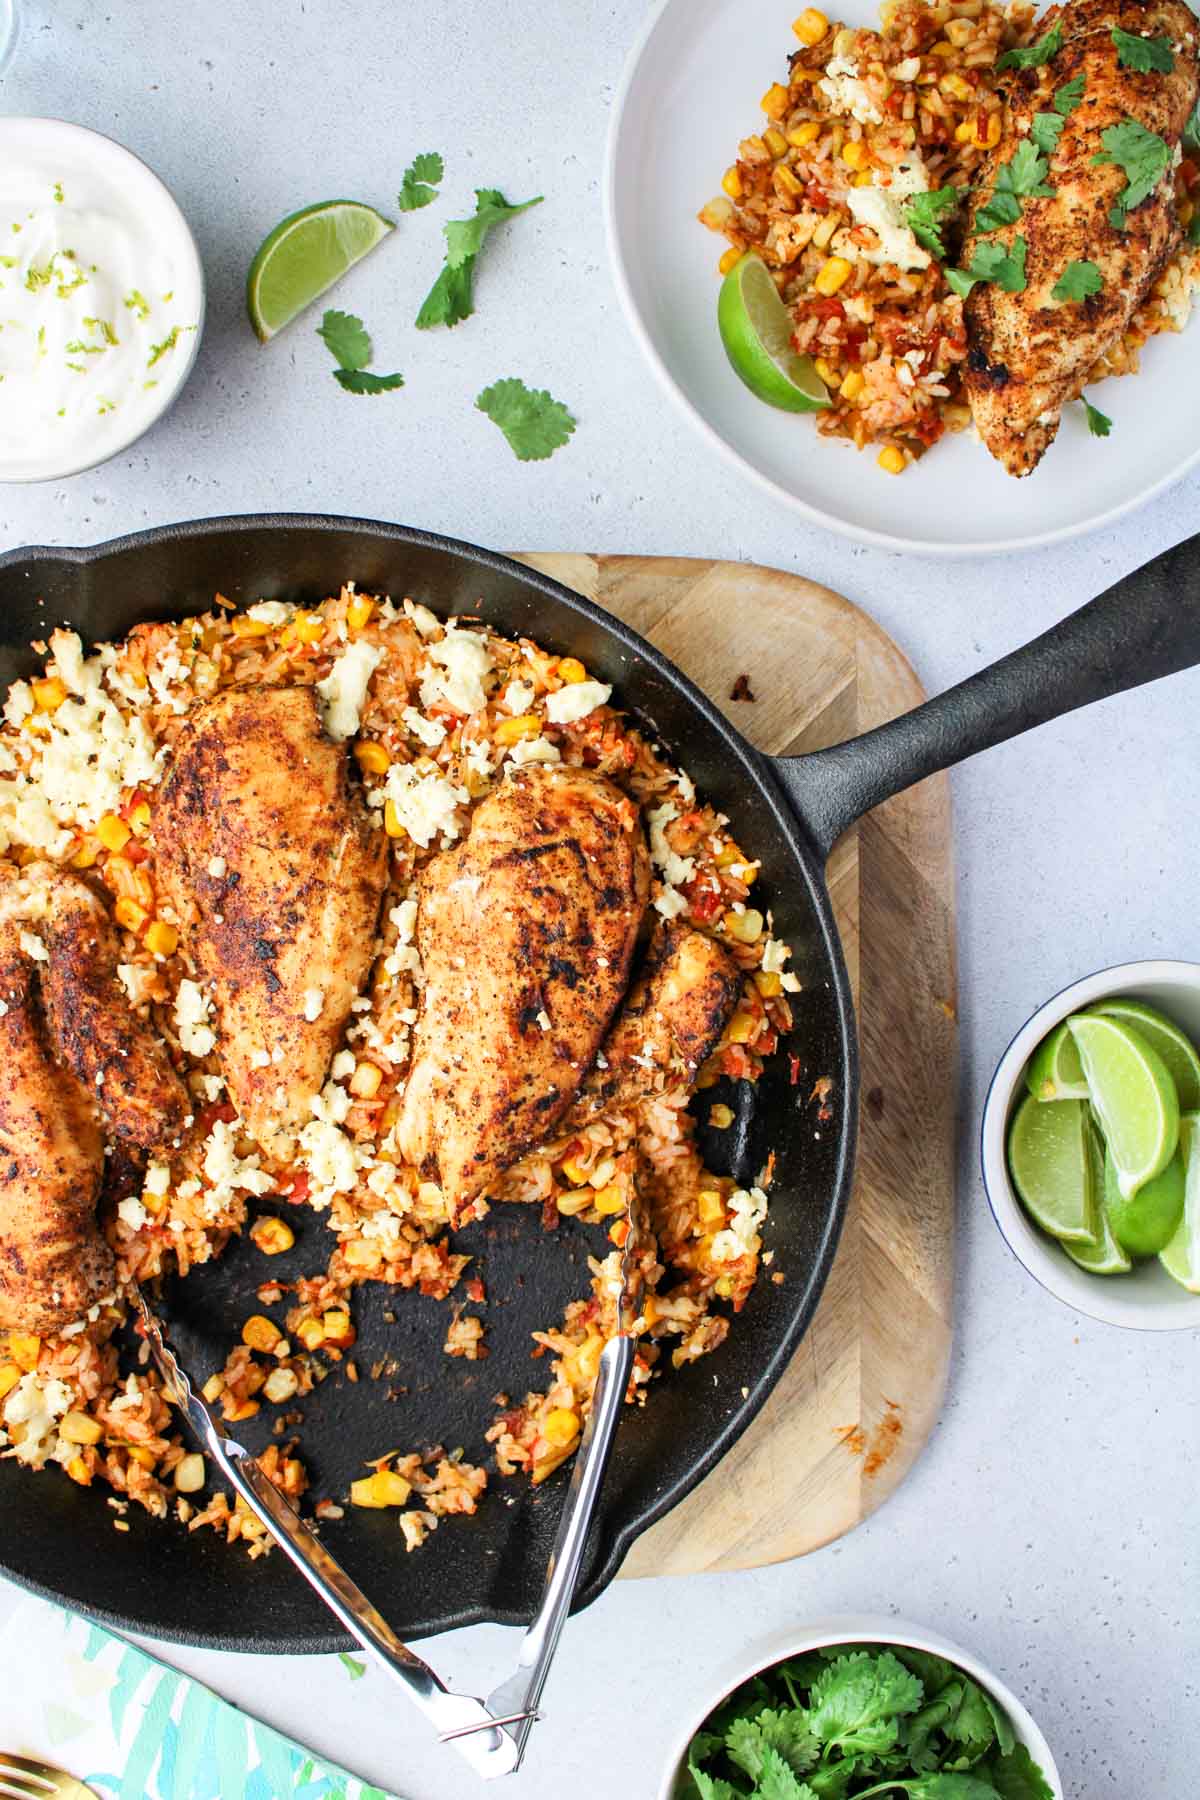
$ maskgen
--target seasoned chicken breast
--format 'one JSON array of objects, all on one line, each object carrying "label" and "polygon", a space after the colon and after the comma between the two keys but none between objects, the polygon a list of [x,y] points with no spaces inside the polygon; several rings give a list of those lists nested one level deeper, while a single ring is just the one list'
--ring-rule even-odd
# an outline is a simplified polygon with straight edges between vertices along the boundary
[{"label": "seasoned chicken breast", "polygon": [[47,1044],[33,961],[21,947],[19,923],[7,918],[0,922],[0,1050],[4,1063],[4,1080],[0,1084],[0,1329],[52,1334],[73,1321],[115,1286],[115,1262],[96,1222],[95,1209],[104,1170],[103,1143],[92,1099],[71,1074],[55,1064]]},{"label": "seasoned chicken breast", "polygon": [[[1030,474],[1057,433],[1063,405],[1079,396],[1096,361],[1117,342],[1178,243],[1180,231],[1174,205],[1173,160],[1198,94],[1197,19],[1183,0],[1071,0],[1044,15],[1038,33],[1061,32],[1061,47],[1043,64],[1010,74],[1008,128],[980,174],[962,265],[970,270],[980,246],[1025,247],[1024,286],[1012,293],[996,280],[980,281],[972,290],[964,307],[970,342],[964,380],[974,420],[987,449],[1015,476]],[[995,231],[982,231],[979,216],[1017,155],[1027,160],[1048,128],[1034,125],[1037,114],[1062,122],[1042,183],[1054,191],[1038,197],[1019,180],[1020,217]],[[1144,72],[1123,65],[1112,35],[1115,28],[1141,39],[1159,39],[1173,66]],[[1140,144],[1154,181],[1149,193],[1126,211],[1120,202],[1129,185],[1126,167],[1109,157],[1132,142]],[[1090,293],[1091,273],[1077,283],[1080,298],[1054,298],[1054,290],[1071,264],[1091,264],[1103,284]],[[1072,111],[1057,99],[1073,82],[1080,85]],[[1101,140],[1114,127],[1126,128],[1114,147]],[[1161,140],[1157,148],[1135,129]]]},{"label": "seasoned chicken breast", "polygon": [[261,1145],[287,1156],[294,1133],[307,1119],[372,958],[388,860],[387,836],[370,819],[350,772],[347,750],[324,734],[315,690],[309,687],[225,690],[195,710],[181,731],[155,813],[154,834],[159,879],[185,930],[187,945],[215,1007],[219,1054],[230,1096],[246,1129]]},{"label": "seasoned chicken breast", "polygon": [[675,926],[660,932],[646,963],[565,1122],[565,1128],[580,1128],[597,1115],[625,1107],[647,1092],[651,1073],[671,1074],[688,1083],[716,1045],[737,999],[741,972],[723,947],[700,932]]},{"label": "seasoned chicken breast", "polygon": [[416,936],[425,979],[397,1136],[404,1157],[439,1181],[453,1217],[519,1156],[546,1138],[576,1096],[628,984],[632,953],[648,899],[651,866],[637,806],[603,776],[584,769],[530,764],[514,772],[476,809],[466,841],[434,858],[421,876]]}]

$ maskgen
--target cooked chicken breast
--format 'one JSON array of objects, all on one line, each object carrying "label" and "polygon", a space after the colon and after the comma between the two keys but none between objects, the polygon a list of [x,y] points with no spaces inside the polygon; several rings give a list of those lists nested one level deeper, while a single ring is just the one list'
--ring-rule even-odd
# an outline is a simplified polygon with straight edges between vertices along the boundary
[{"label": "cooked chicken breast", "polygon": [[510,1164],[549,1135],[580,1089],[628,983],[631,957],[648,899],[650,864],[637,806],[604,777],[587,770],[531,764],[515,771],[476,809],[466,841],[432,860],[421,877],[416,937],[425,977],[412,1061],[397,1132],[403,1155],[439,1182],[454,1217]]},{"label": "cooked chicken breast", "polygon": [[182,729],[155,813],[154,835],[159,879],[185,929],[188,947],[216,1009],[218,1050],[230,1096],[247,1130],[262,1146],[287,1156],[294,1133],[307,1119],[371,962],[388,861],[387,836],[371,819],[351,778],[346,748],[325,736],[313,688],[228,689],[196,709]]},{"label": "cooked chicken breast", "polygon": [[[980,174],[962,266],[969,269],[981,244],[1011,248],[1018,237],[1025,239],[1025,287],[1009,293],[996,281],[979,282],[964,307],[970,343],[964,379],[976,427],[991,453],[1016,477],[1030,473],[1055,437],[1063,406],[1079,396],[1095,363],[1117,342],[1178,243],[1180,232],[1174,205],[1174,167],[1169,161],[1152,191],[1117,224],[1110,217],[1128,183],[1124,167],[1094,161],[1105,152],[1102,133],[1131,120],[1175,150],[1198,97],[1197,20],[1183,0],[1071,0],[1044,15],[1038,34],[1061,28],[1062,46],[1044,66],[1013,71],[1009,79],[1009,128]],[[1083,96],[1066,117],[1045,178],[1053,195],[1022,198],[1020,219],[991,233],[977,233],[978,210],[995,189],[997,174],[1028,141],[1036,113],[1053,113],[1056,94],[1080,77]],[[1171,47],[1172,71],[1142,73],[1121,65],[1112,34],[1114,26],[1140,38],[1164,39]],[[1054,300],[1052,291],[1073,261],[1095,264],[1104,285],[1082,299]]]},{"label": "cooked chicken breast", "polygon": [[0,1086],[0,1329],[52,1333],[73,1321],[115,1286],[115,1260],[97,1225],[95,1209],[104,1169],[103,1143],[92,1100],[72,1074],[56,1065],[49,1051],[37,991],[35,965],[21,947],[18,922],[0,920],[0,1052],[4,1060],[4,1079]]},{"label": "cooked chicken breast", "polygon": [[664,930],[653,946],[641,976],[629,996],[565,1122],[565,1128],[581,1127],[598,1115],[628,1106],[647,1092],[651,1073],[671,1074],[688,1083],[716,1045],[737,1000],[741,972],[726,951],[712,939],[697,931],[677,927]]},{"label": "cooked chicken breast", "polygon": [[179,1136],[189,1109],[187,1093],[173,1067],[164,1042],[134,1013],[117,975],[118,939],[102,901],[80,880],[43,864],[24,873],[44,880],[45,910],[39,928],[49,959],[40,965],[41,994],[49,1043],[57,1061],[70,1070],[99,1105],[110,1135],[131,1149],[146,1150]]}]

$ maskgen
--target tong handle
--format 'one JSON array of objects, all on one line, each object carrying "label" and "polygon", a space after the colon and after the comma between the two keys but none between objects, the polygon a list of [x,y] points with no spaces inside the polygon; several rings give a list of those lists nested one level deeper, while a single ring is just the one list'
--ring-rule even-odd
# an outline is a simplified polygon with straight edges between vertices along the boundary
[{"label": "tong handle", "polygon": [[516,1744],[519,1768],[540,1698],[576,1589],[589,1529],[603,1482],[632,1367],[637,1342],[631,1334],[622,1333],[610,1339],[601,1354],[592,1406],[573,1465],[571,1479],[547,1575],[541,1606],[523,1637],[516,1672],[490,1695],[486,1706],[492,1717],[518,1716],[509,1730]]}]

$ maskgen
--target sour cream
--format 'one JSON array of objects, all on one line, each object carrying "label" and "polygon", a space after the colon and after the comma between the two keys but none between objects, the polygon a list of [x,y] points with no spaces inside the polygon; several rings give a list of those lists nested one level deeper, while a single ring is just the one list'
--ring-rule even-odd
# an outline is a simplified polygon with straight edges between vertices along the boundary
[{"label": "sour cream", "polygon": [[0,482],[60,478],[92,466],[127,447],[165,411],[180,389],[194,359],[203,320],[203,274],[192,235],[172,196],[144,164],[112,141],[82,128],[53,120],[0,118]]}]

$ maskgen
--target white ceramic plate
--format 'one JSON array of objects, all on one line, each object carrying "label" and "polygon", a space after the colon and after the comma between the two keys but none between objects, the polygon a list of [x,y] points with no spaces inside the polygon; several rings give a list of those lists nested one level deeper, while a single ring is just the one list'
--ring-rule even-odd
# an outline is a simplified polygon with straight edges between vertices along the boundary
[{"label": "white ceramic plate", "polygon": [[1120,996],[1142,999],[1173,1019],[1194,1041],[1200,1041],[1200,964],[1177,961],[1145,961],[1113,967],[1082,979],[1052,998],[1021,1028],[1000,1061],[987,1096],[981,1134],[981,1156],[986,1191],[996,1222],[1015,1256],[1043,1287],[1080,1313],[1103,1322],[1143,1330],[1200,1329],[1200,1299],[1172,1279],[1155,1257],[1137,1264],[1128,1275],[1104,1276],[1090,1275],[1032,1223],[1017,1198],[1008,1171],[1006,1145],[1009,1120],[1025,1091],[1024,1070],[1036,1046],[1060,1021],[1102,999]]},{"label": "white ceramic plate", "polygon": [[[1095,398],[1115,424],[1107,441],[1090,437],[1079,406],[1072,406],[1056,441],[1033,476],[1015,481],[967,432],[948,436],[898,478],[877,470],[873,454],[818,437],[811,417],[786,414],[756,401],[727,364],[716,327],[717,263],[725,241],[698,223],[696,213],[715,193],[741,139],[763,127],[759,98],[786,70],[798,0],[662,0],[635,46],[615,103],[608,149],[605,208],[615,278],[631,327],[660,379],[697,427],[733,463],[817,523],[877,546],[929,554],[966,555],[1034,548],[1110,524],[1178,479],[1200,456],[1200,419],[1192,400],[1200,373],[1200,322],[1147,344],[1138,376],[1104,383]],[[851,0],[826,10],[856,26],[878,22],[870,0]]]}]

